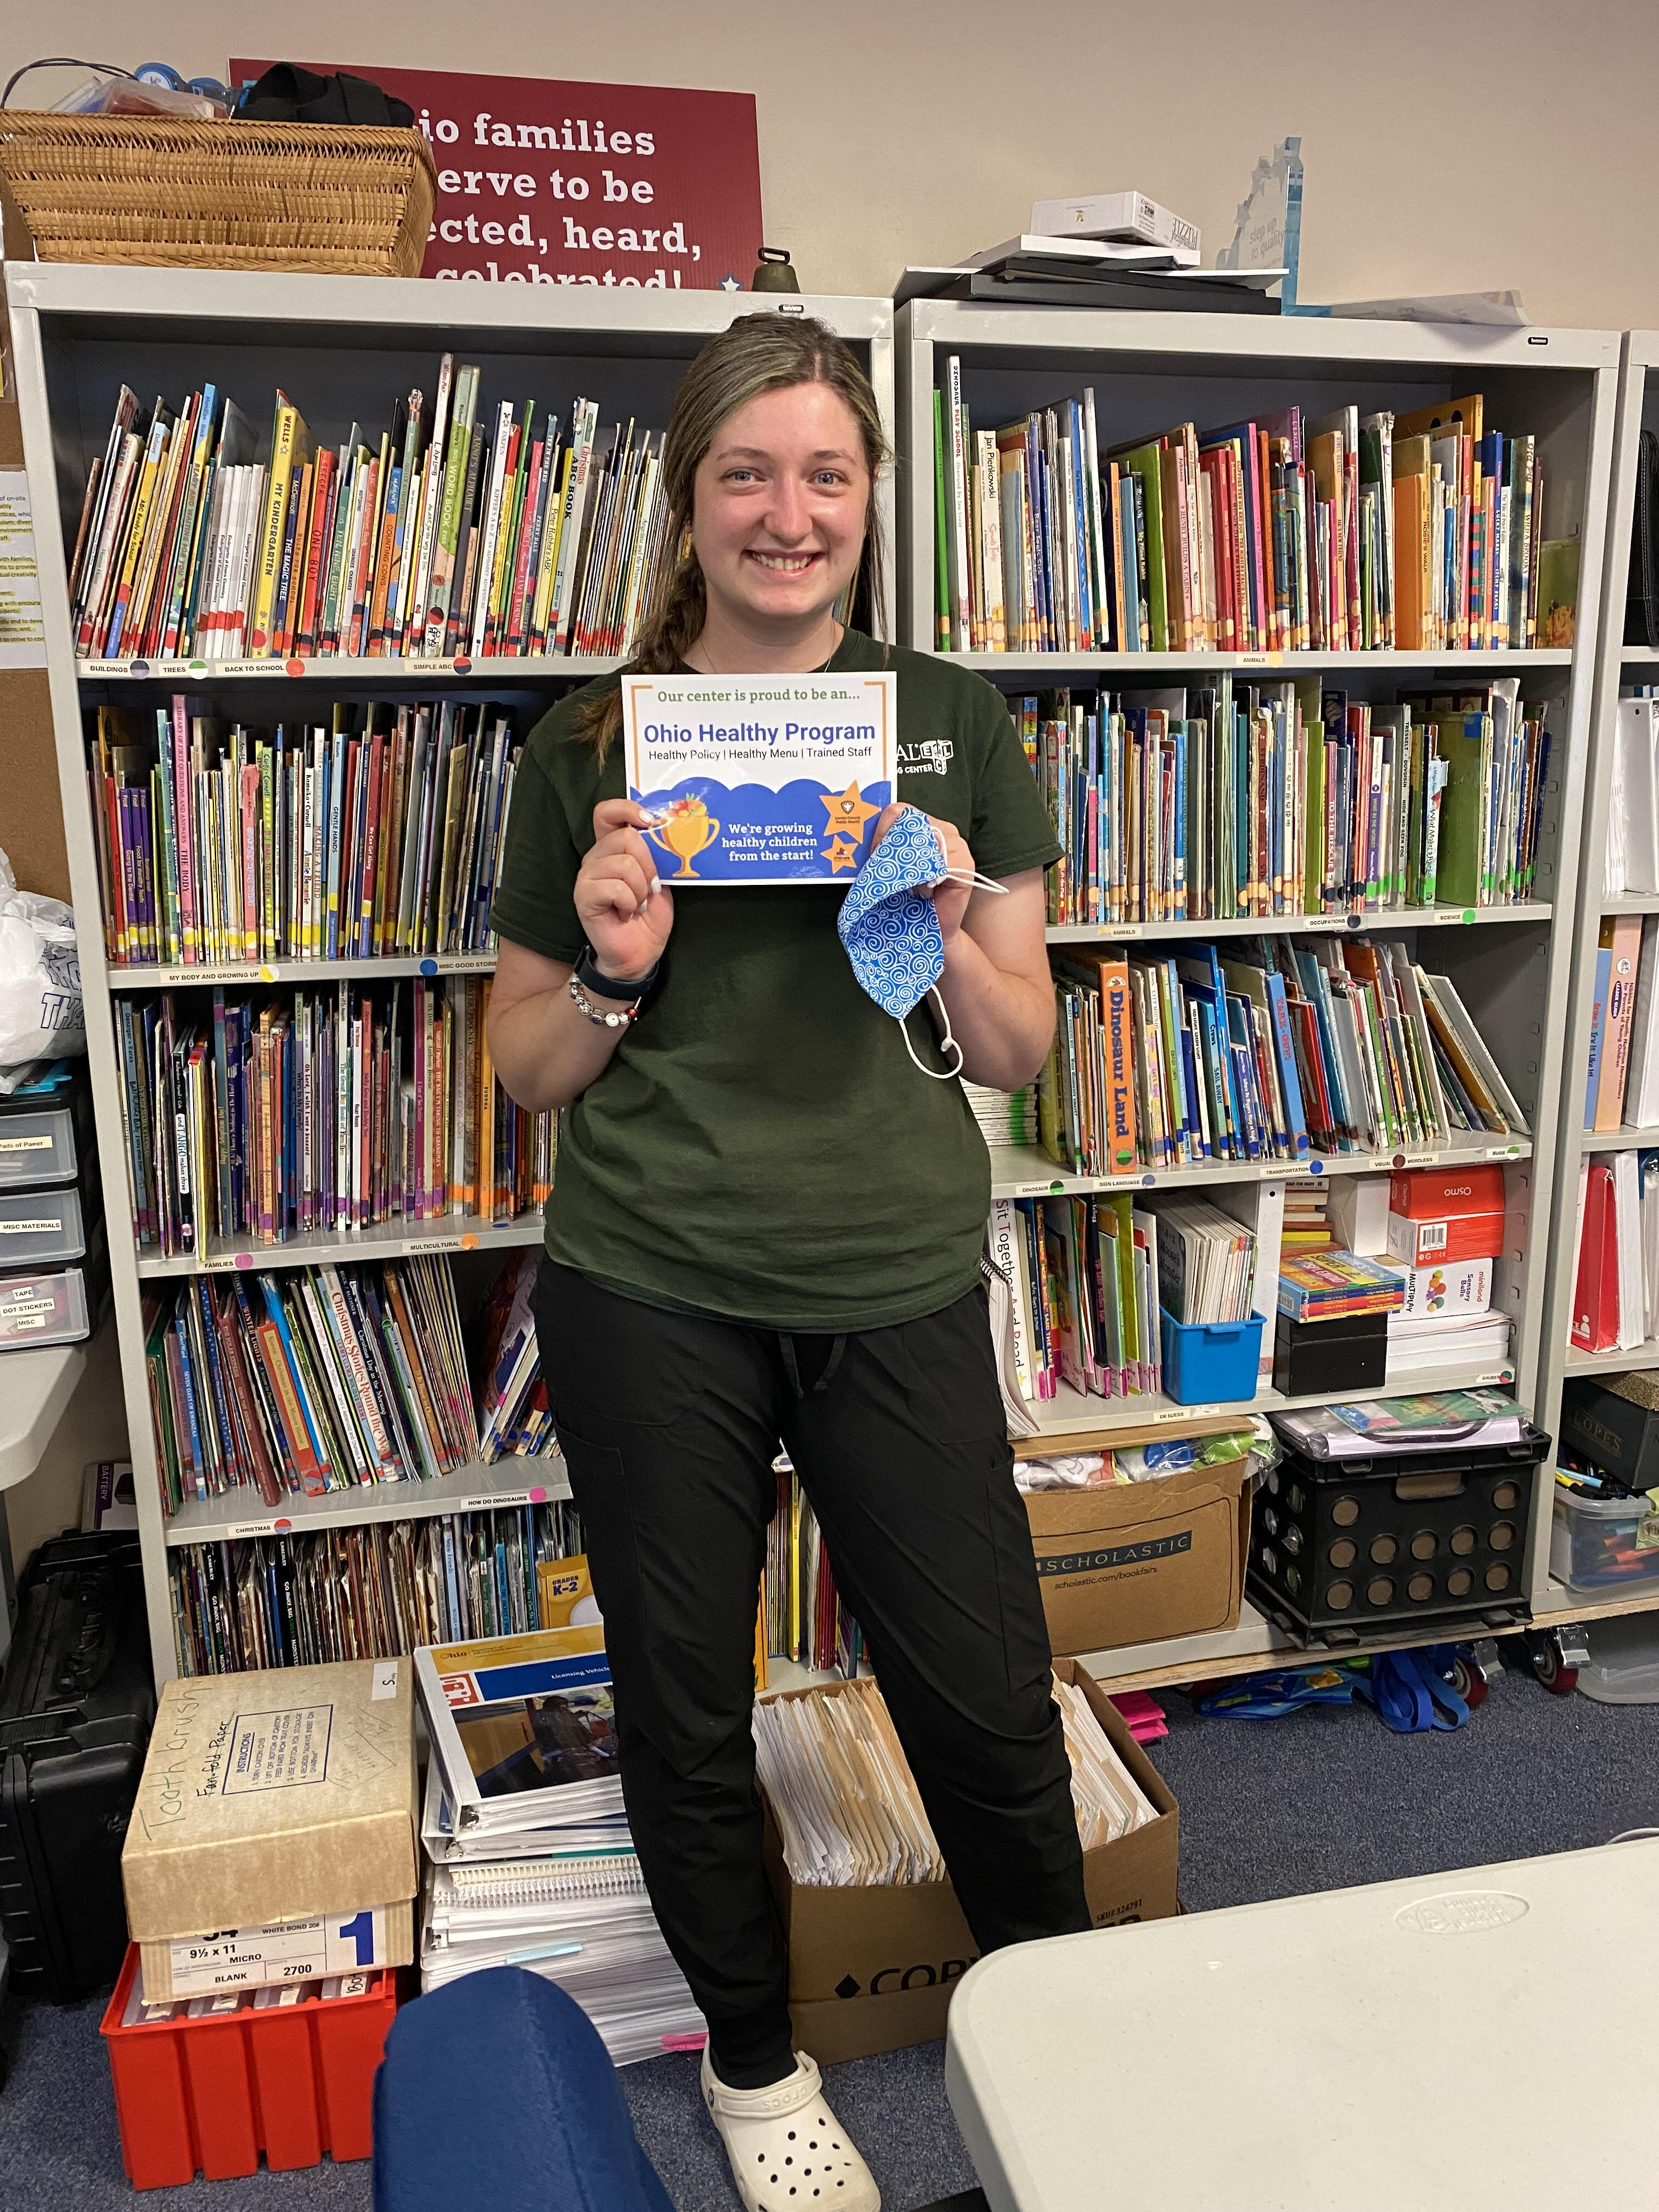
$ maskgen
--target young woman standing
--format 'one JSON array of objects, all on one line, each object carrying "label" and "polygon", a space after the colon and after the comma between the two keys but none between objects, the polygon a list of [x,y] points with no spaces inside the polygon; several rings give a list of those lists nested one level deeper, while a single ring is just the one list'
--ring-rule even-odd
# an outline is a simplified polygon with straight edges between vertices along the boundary
[{"label": "young woman standing", "polygon": [[[914,1066],[902,1026],[865,995],[836,932],[845,884],[682,890],[661,884],[643,811],[623,796],[618,678],[594,683],[541,721],[526,744],[497,897],[498,957],[488,1042],[507,1090],[527,1109],[566,1108],[537,1296],[544,1371],[604,1614],[635,1846],[669,1945],[709,2024],[704,2094],[750,2212],[874,2212],[872,2178],[824,2106],[816,2064],[794,2053],[784,1942],[763,1863],[750,1733],[754,1620],[781,1438],[822,1528],[842,1593],[862,1632],[975,1941],[984,1948],[1090,1926],[1029,1527],[1012,1475],[979,1265],[990,1173],[986,1150],[961,1089]],[[1044,946],[1042,869],[1059,856],[1010,717],[999,694],[939,658],[879,645],[833,611],[856,580],[854,608],[878,605],[884,547],[874,493],[887,453],[871,386],[848,349],[822,324],[767,313],[740,318],[691,363],[673,403],[662,464],[673,548],[631,666],[650,673],[896,669],[902,802],[926,811],[951,874],[933,895],[945,951],[940,991],[969,1079],[1012,1089],[1035,1074],[1054,1015]],[[909,1018],[915,1055],[940,1076],[947,1062],[919,1011]]]}]

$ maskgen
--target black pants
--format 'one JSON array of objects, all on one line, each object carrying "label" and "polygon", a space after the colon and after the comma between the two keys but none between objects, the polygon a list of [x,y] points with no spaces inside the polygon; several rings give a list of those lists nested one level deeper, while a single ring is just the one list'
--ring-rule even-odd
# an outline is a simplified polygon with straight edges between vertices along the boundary
[{"label": "black pants", "polygon": [[1050,1694],[1049,1650],[1028,1526],[1015,1486],[981,1290],[921,1320],[845,1337],[802,1336],[653,1309],[544,1261],[535,1301],[544,1370],[606,1625],[629,1820],[661,1929],[709,2024],[715,2069],[731,2087],[763,2086],[791,2066],[785,1942],[764,1872],[750,1727],[755,1617],[781,1437],[823,1529],[838,1586],[859,1623],[975,1940],[982,1949],[1090,1927],[1061,1726]]}]

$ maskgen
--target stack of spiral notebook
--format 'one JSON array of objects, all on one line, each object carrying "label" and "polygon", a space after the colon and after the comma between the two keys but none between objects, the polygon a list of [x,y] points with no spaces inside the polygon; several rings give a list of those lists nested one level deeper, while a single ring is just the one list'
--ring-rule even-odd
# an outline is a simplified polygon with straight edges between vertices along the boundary
[{"label": "stack of spiral notebook", "polygon": [[700,2042],[705,2025],[655,1921],[623,1807],[608,1664],[580,1559],[553,1565],[568,1570],[571,1609],[592,1623],[470,1644],[422,1648],[415,1662],[433,1747],[422,1827],[427,1860],[421,1963],[423,1990],[496,1965],[521,1965],[556,1982],[582,2006],[619,2065]]}]

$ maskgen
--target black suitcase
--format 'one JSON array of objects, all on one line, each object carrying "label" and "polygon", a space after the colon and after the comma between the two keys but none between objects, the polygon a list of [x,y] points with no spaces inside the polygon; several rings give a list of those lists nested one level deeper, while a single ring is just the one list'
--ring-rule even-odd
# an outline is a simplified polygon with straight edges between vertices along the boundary
[{"label": "black suitcase", "polygon": [[21,1589],[18,1626],[0,1683],[0,1923],[10,1948],[10,1982],[20,1995],[63,2002],[82,1996],[118,1972],[127,1938],[120,1870],[121,1852],[155,1716],[138,1537],[127,1532],[64,1535],[43,1544],[29,1562]]}]

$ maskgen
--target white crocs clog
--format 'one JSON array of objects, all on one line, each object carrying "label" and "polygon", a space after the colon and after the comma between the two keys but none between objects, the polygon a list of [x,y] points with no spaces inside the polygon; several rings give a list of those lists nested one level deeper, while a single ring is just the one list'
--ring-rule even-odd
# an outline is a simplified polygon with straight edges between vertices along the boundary
[{"label": "white crocs clog", "polygon": [[880,2195],[866,2165],[832,2114],[823,2097],[819,2068],[810,2056],[796,2052],[797,2073],[781,2082],[752,2092],[728,2088],[715,2077],[705,2047],[701,2075],[704,2102],[723,2140],[745,2212],[879,2212]]}]

